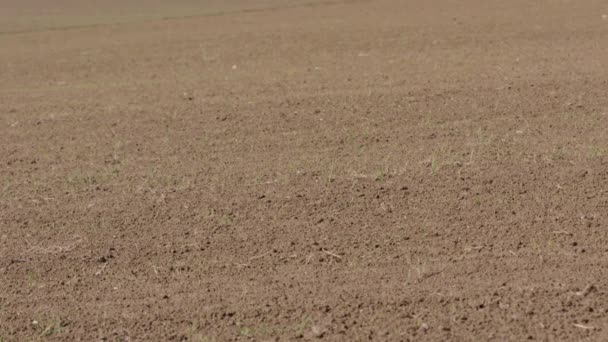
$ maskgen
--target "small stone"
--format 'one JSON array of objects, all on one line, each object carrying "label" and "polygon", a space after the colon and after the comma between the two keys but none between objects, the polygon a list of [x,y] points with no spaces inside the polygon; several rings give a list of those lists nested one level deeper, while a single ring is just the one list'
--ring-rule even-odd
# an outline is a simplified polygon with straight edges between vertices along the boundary
[{"label": "small stone", "polygon": [[317,325],[313,325],[311,328],[311,332],[314,337],[319,338],[323,337],[323,336],[325,332],[321,327]]}]

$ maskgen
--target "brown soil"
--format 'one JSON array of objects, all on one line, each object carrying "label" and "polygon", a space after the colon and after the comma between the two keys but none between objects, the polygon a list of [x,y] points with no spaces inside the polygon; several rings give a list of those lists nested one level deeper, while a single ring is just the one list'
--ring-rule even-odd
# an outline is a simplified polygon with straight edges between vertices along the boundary
[{"label": "brown soil", "polygon": [[[262,1],[213,1],[211,13],[201,6],[191,18],[163,18],[163,8],[148,11],[144,20],[132,20],[130,5],[115,23],[74,17],[82,10],[65,1],[65,22],[11,29],[7,22],[27,22],[27,17],[10,17],[17,9],[0,16],[4,33],[0,34],[0,341],[53,340],[161,341],[296,340],[494,340],[604,340],[608,339],[608,8],[605,1],[422,1]],[[111,1],[105,13],[122,13],[121,2]],[[33,8],[46,0],[26,1]]]}]

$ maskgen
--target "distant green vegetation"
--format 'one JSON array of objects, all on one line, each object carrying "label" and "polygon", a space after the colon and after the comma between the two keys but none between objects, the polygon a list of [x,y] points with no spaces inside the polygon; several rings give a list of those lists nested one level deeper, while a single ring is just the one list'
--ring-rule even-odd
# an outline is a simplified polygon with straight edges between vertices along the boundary
[{"label": "distant green vegetation", "polygon": [[181,18],[205,16],[226,15],[231,13],[248,12],[286,8],[296,6],[305,6],[326,2],[321,0],[311,0],[304,2],[293,0],[228,1],[216,0],[195,1],[191,0],[162,1],[152,0],[121,1],[83,2],[75,1],[67,5],[64,4],[60,7],[52,2],[37,0],[22,2],[16,1],[10,7],[0,4],[0,34],[63,29],[113,24],[140,22],[163,19]]}]

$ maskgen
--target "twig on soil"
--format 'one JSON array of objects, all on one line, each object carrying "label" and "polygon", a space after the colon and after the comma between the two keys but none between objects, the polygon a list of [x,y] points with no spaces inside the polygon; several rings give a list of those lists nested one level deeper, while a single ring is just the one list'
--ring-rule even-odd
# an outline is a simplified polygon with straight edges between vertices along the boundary
[{"label": "twig on soil", "polygon": [[477,251],[482,249],[486,246],[474,246],[470,247],[467,247],[463,249],[467,252],[469,252],[474,250],[478,250]]},{"label": "twig on soil", "polygon": [[337,258],[340,259],[342,259],[342,257],[336,254],[331,252],[324,249],[322,251],[327,254]]},{"label": "twig on soil", "polygon": [[78,245],[82,243],[82,239],[78,237],[78,239],[72,242],[62,246],[58,245],[45,247],[37,246],[32,246],[30,242],[26,240],[26,243],[29,247],[28,251],[41,254],[48,254],[63,253],[70,252],[78,247]]},{"label": "twig on soil", "polygon": [[19,259],[11,259],[11,263],[24,263],[32,261],[28,259],[23,259],[17,258]]},{"label": "twig on soil", "polygon": [[270,250],[262,254],[255,256],[249,258],[249,262],[250,261],[261,258],[270,253],[271,252]]},{"label": "twig on soil", "polygon": [[154,265],[151,265],[152,268],[154,273],[156,274],[154,275],[158,275],[159,274],[158,269],[158,267]]},{"label": "twig on soil", "polygon": [[106,263],[102,265],[100,269],[97,272],[96,271],[94,275],[96,276],[100,276],[103,272],[107,266],[108,264]]},{"label": "twig on soil", "polygon": [[442,270],[428,273],[424,274],[420,277],[421,279],[419,281],[435,276],[441,274],[444,270],[443,268]]},{"label": "twig on soil", "polygon": [[574,324],[575,327],[586,330],[593,330],[596,328],[594,327],[581,324]]},{"label": "twig on soil", "polygon": [[576,292],[575,291],[575,295],[580,296],[584,296],[588,295],[591,292],[597,289],[594,284],[588,284],[583,290]]},{"label": "twig on soil", "polygon": [[553,234],[560,235],[571,235],[573,234],[567,231],[562,230],[560,231],[553,231]]},{"label": "twig on soil", "polygon": [[255,256],[249,258],[249,263],[235,263],[236,266],[244,267],[248,267],[251,266],[251,261],[262,258],[272,252],[271,250],[268,251],[262,254]]}]

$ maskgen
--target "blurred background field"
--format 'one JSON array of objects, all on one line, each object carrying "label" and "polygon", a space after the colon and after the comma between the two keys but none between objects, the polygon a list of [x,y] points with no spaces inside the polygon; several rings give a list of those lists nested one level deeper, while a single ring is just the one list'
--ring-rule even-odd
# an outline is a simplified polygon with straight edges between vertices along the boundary
[{"label": "blurred background field", "polygon": [[175,0],[171,1],[151,0],[134,0],[126,1],[118,0],[96,1],[62,0],[53,1],[39,0],[5,1],[0,1],[0,34],[80,27],[134,22],[170,18],[177,18],[193,16],[219,15],[237,12],[243,12],[297,6],[313,5],[325,1],[317,0],[298,1],[294,0],[259,0],[253,1],[231,0]]}]

